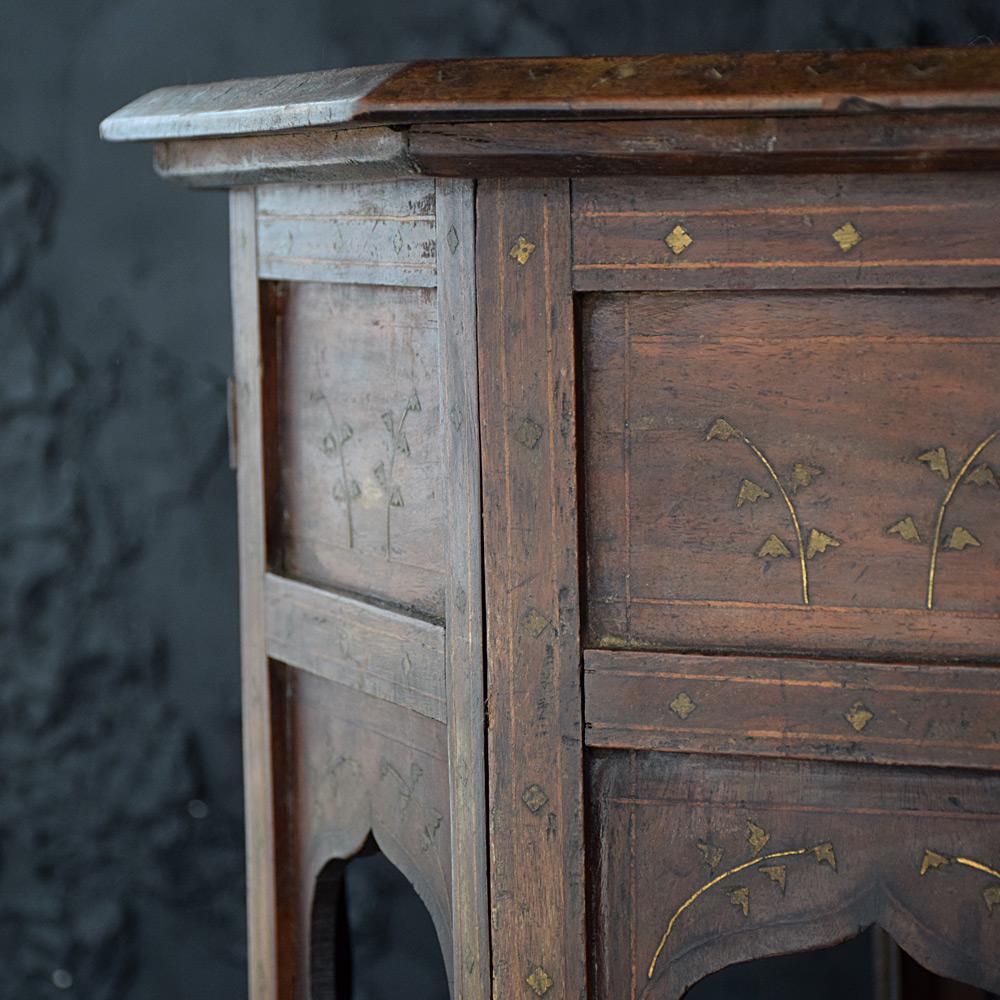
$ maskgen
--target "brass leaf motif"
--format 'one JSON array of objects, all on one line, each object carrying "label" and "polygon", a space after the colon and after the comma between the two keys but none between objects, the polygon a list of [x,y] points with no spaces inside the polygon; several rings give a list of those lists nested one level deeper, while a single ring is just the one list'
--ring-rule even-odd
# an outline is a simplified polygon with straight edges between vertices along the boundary
[{"label": "brass leaf motif", "polygon": [[928,871],[940,868],[951,863],[950,857],[929,849],[925,849],[919,873],[921,877],[926,875]]},{"label": "brass leaf motif", "polygon": [[1000,905],[1000,887],[996,886],[991,886],[984,888],[982,893],[984,901],[987,907],[989,915],[992,916],[994,908]]},{"label": "brass leaf motif", "polygon": [[950,479],[950,469],[946,449],[942,446],[926,451],[917,456],[917,461],[925,463],[931,471],[936,473],[942,477],[946,481]]},{"label": "brass leaf motif", "polygon": [[669,703],[669,707],[674,714],[678,716],[681,720],[686,720],[695,710],[697,706],[687,693],[682,691]]},{"label": "brass leaf motif", "polygon": [[771,494],[754,482],[748,479],[743,479],[741,483],[737,498],[737,508],[742,507],[747,502],[752,504],[756,504],[758,500],[770,498]]},{"label": "brass leaf motif", "polygon": [[889,526],[886,530],[888,534],[895,534],[905,541],[916,542],[921,542],[921,540],[918,529],[912,517],[909,515]]},{"label": "brass leaf motif", "polygon": [[520,235],[510,249],[509,256],[515,260],[520,265],[525,265],[530,257],[536,249],[536,245],[528,240],[524,235]]},{"label": "brass leaf motif", "polygon": [[739,436],[738,431],[724,418],[720,417],[713,422],[706,434],[706,440],[712,440],[716,439],[726,441]]},{"label": "brass leaf motif", "polygon": [[792,493],[797,493],[799,489],[810,485],[813,479],[818,476],[823,474],[824,470],[822,468],[800,463],[794,463],[790,477],[790,481]]},{"label": "brass leaf motif", "polygon": [[852,223],[848,221],[837,229],[831,235],[834,240],[843,252],[848,252],[862,241],[863,236]]},{"label": "brass leaf motif", "polygon": [[811,848],[818,864],[827,863],[833,870],[837,871],[837,862],[833,844],[830,842],[826,842]]},{"label": "brass leaf motif", "polygon": [[779,886],[782,895],[785,894],[787,865],[769,865],[760,867],[759,871],[777,885]]},{"label": "brass leaf motif", "polygon": [[963,527],[957,526],[952,531],[944,543],[944,548],[951,550],[961,551],[968,547],[980,547],[981,544],[979,540]]},{"label": "brass leaf motif", "polygon": [[771,534],[756,552],[757,558],[789,558],[791,553],[787,546],[775,534]]},{"label": "brass leaf motif", "polygon": [[759,855],[770,839],[770,834],[751,820],[747,823],[748,834],[747,841],[750,846],[754,856]]},{"label": "brass leaf motif", "polygon": [[874,717],[874,713],[870,710],[860,701],[856,701],[845,713],[845,717],[854,730],[859,733],[863,731],[869,723]]},{"label": "brass leaf motif", "polygon": [[974,485],[982,487],[992,487],[995,489],[1000,489],[1000,484],[994,471],[988,463],[981,463],[969,472],[965,481]]},{"label": "brass leaf motif", "polygon": [[749,913],[749,889],[746,887],[737,887],[728,892],[728,897],[731,904],[741,909],[744,917],[748,917]]},{"label": "brass leaf motif", "polygon": [[807,558],[812,559],[815,555],[823,553],[830,547],[839,547],[842,543],[835,538],[814,528],[810,532],[807,547]]},{"label": "brass leaf motif", "polygon": [[693,238],[685,228],[678,223],[663,240],[676,257],[682,254],[693,242]]},{"label": "brass leaf motif", "polygon": [[527,984],[537,996],[542,996],[547,993],[554,983],[549,975],[543,968],[539,966],[528,976],[526,980]]},{"label": "brass leaf motif", "polygon": [[711,873],[716,871],[721,863],[723,855],[723,849],[709,842],[700,839],[697,843],[698,850],[703,854],[705,861]]}]

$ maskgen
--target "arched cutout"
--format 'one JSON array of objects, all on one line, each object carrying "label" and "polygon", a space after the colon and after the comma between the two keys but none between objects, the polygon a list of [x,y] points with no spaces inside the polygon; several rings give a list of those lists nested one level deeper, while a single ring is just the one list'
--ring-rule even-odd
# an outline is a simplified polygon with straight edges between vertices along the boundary
[{"label": "arched cutout", "polygon": [[874,926],[837,946],[736,964],[711,975],[694,985],[685,995],[685,1000],[785,1000],[842,1000],[846,995],[859,1000],[997,1000],[996,995],[972,986],[939,976],[923,967],[903,951],[884,930]]},{"label": "arched cutout", "polygon": [[385,856],[370,834],[361,851],[349,861],[333,860],[324,865],[315,882],[310,929],[310,961],[311,1000],[387,1000],[401,996],[419,1000],[449,1000],[448,976],[438,937],[431,914],[409,881]]}]

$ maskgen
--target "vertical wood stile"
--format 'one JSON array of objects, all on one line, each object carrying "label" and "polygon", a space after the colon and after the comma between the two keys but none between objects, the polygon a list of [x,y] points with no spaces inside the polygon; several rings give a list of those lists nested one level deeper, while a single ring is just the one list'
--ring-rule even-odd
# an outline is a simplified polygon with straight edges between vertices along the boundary
[{"label": "vertical wood stile", "polygon": [[578,566],[577,555],[574,334],[571,288],[569,186],[567,180],[493,180],[479,183],[477,202],[477,285],[484,512],[484,558],[487,618],[488,742],[491,841],[491,900],[494,970],[493,993],[497,1000],[538,995],[550,1000],[582,1000],[586,996]]},{"label": "vertical wood stile", "polygon": [[452,994],[459,1000],[487,1000],[490,974],[482,611],[482,552],[480,484],[478,384],[476,334],[474,182],[442,180],[437,185],[438,308],[441,343],[442,408],[444,421],[449,567],[446,588],[446,651],[448,667],[449,778],[450,782],[454,961]]},{"label": "vertical wood stile", "polygon": [[265,538],[265,509],[263,456],[261,332],[257,269],[255,191],[251,188],[233,189],[230,199],[232,304],[234,328],[234,366],[236,382],[240,576],[244,769],[245,777],[250,1000],[277,1000],[275,899],[270,697],[264,626]]}]

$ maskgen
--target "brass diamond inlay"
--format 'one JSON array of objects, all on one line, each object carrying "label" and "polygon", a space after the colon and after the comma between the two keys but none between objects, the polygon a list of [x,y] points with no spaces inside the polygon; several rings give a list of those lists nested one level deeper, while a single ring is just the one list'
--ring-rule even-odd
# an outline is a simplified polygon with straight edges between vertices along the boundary
[{"label": "brass diamond inlay", "polygon": [[522,617],[522,624],[532,638],[537,639],[551,624],[548,619],[535,608],[531,606]]},{"label": "brass diamond inlay", "polygon": [[696,704],[687,693],[682,691],[670,702],[669,707],[674,714],[678,716],[681,720],[686,720],[696,708]]},{"label": "brass diamond inlay", "polygon": [[537,967],[527,978],[526,982],[533,991],[539,996],[543,996],[553,986],[553,981],[547,972],[542,967]]},{"label": "brass diamond inlay", "polygon": [[848,710],[844,716],[856,732],[862,732],[874,717],[874,713],[867,708],[862,702],[856,701]]},{"label": "brass diamond inlay", "polygon": [[673,229],[663,240],[675,255],[681,255],[693,242],[693,238],[689,233],[682,225],[678,224]]},{"label": "brass diamond inlay", "polygon": [[861,233],[857,229],[851,222],[847,222],[833,232],[832,237],[836,242],[842,251],[846,253],[861,242],[863,238]]},{"label": "brass diamond inlay", "polygon": [[538,784],[532,784],[527,787],[522,794],[522,800],[531,813],[537,813],[548,801],[548,796]]},{"label": "brass diamond inlay", "polygon": [[524,265],[536,249],[536,245],[528,240],[524,235],[519,236],[509,252],[510,257],[517,261],[518,264]]}]

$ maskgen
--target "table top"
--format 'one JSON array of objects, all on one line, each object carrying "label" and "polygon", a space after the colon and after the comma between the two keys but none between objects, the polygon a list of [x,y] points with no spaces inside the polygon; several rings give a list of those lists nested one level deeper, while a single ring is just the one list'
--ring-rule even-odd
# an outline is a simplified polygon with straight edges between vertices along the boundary
[{"label": "table top", "polygon": [[432,60],[162,88],[139,98],[101,122],[101,136],[110,141],[135,141],[266,134],[307,128],[505,120],[584,120],[785,115],[843,115],[879,111],[1000,110],[1000,49],[978,46],[958,49],[595,57]]}]

